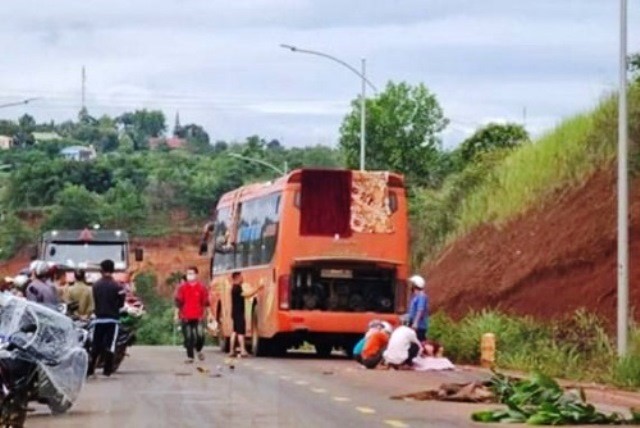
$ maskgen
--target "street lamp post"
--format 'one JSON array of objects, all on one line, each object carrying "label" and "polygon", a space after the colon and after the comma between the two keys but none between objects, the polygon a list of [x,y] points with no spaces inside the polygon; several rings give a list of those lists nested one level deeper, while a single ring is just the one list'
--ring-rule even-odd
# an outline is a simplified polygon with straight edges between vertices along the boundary
[{"label": "street lamp post", "polygon": [[259,159],[248,157],[235,153],[229,153],[228,155],[235,158],[250,162],[256,163],[267,167],[273,170],[282,175],[288,174],[288,165],[286,159],[284,162],[284,167],[285,168],[281,169],[270,163]]},{"label": "street lamp post", "polygon": [[625,356],[627,352],[629,312],[628,311],[629,301],[628,254],[628,151],[627,94],[627,0],[620,0],[620,35],[619,80],[619,106],[618,129],[618,233],[617,237],[618,257],[617,302],[617,350],[619,356]]},{"label": "street lamp post", "polygon": [[281,44],[280,46],[293,52],[309,54],[323,57],[331,60],[343,66],[361,78],[362,83],[360,103],[361,107],[360,140],[360,170],[365,170],[365,158],[366,136],[366,86],[369,85],[376,93],[377,89],[366,77],[366,61],[363,57],[361,61],[361,71],[359,71],[354,67],[344,61],[325,53],[313,50],[301,49],[295,46],[285,44]]}]

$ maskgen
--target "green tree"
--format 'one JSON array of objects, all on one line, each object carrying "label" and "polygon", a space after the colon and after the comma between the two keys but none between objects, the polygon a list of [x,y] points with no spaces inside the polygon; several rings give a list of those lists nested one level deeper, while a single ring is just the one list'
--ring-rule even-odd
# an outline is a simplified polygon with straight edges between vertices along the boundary
[{"label": "green tree", "polygon": [[[389,170],[404,173],[408,181],[419,184],[437,185],[442,178],[434,175],[432,166],[439,160],[438,150],[441,143],[440,134],[448,123],[436,98],[423,84],[412,86],[406,83],[397,83],[389,82],[384,91],[375,97],[367,100],[366,143],[366,169]],[[352,111],[344,118],[340,131],[340,140],[339,145],[344,155],[347,167],[355,168],[359,167],[360,145],[360,102],[356,99],[352,103]]]},{"label": "green tree", "polygon": [[122,125],[125,131],[129,132],[134,141],[136,149],[147,148],[147,142],[150,137],[156,138],[162,135],[166,129],[165,117],[162,111],[154,110],[150,110],[143,109],[125,113],[120,116],[116,119],[117,123]]},{"label": "green tree", "polygon": [[33,237],[27,225],[21,222],[15,214],[11,213],[3,213],[0,217],[0,260],[7,260],[13,256],[25,245],[32,241]]},{"label": "green tree", "polygon": [[523,142],[528,140],[529,136],[525,128],[521,125],[513,123],[501,124],[491,123],[479,129],[462,143],[459,150],[463,162],[468,162],[473,161],[478,154],[500,149],[508,149],[516,147]]},{"label": "green tree", "polygon": [[124,132],[123,131],[118,138],[118,150],[123,153],[132,153],[135,149],[134,141],[133,140],[128,133]]},{"label": "green tree", "polygon": [[178,137],[186,139],[191,150],[197,152],[206,152],[212,149],[210,145],[210,139],[208,134],[203,127],[195,124],[188,124],[179,128],[178,127],[176,134]]},{"label": "green tree", "polygon": [[104,195],[104,204],[101,205],[101,212],[100,217],[105,225],[110,228],[128,229],[130,231],[136,231],[148,216],[148,209],[147,202],[143,194],[131,181],[126,180],[120,181]]},{"label": "green tree", "polygon": [[99,195],[89,191],[84,186],[76,185],[68,185],[56,196],[56,205],[45,225],[49,228],[58,228],[81,229],[96,223],[100,223],[101,219],[102,201]]},{"label": "green tree", "polygon": [[36,122],[34,118],[28,114],[24,114],[19,118],[18,123],[20,128],[23,132],[30,133],[34,131],[36,126]]}]

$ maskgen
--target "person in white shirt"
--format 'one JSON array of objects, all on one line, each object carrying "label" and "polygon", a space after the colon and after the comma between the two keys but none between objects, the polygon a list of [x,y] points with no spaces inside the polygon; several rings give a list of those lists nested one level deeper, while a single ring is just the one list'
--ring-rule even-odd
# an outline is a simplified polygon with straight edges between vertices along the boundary
[{"label": "person in white shirt", "polygon": [[393,331],[390,338],[386,349],[383,355],[385,363],[391,367],[396,368],[403,366],[411,366],[413,360],[420,352],[422,346],[417,337],[416,331],[405,325],[401,325]]}]

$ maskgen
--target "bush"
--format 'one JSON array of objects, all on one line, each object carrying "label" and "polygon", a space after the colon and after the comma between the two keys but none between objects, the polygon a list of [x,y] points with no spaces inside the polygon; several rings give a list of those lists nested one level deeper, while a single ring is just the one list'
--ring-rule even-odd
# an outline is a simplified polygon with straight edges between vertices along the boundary
[{"label": "bush", "polygon": [[20,249],[34,240],[34,238],[31,232],[26,225],[19,220],[13,213],[8,213],[0,216],[0,260],[7,260],[14,256]]},{"label": "bush", "polygon": [[495,311],[488,310],[469,314],[457,322],[440,312],[431,317],[429,336],[443,345],[447,356],[457,363],[464,364],[478,364],[480,357],[480,343],[482,334],[490,332],[496,335],[496,364],[498,368],[526,371],[539,371],[555,377],[578,380],[585,380],[605,382],[628,388],[640,386],[640,330],[635,327],[632,330],[629,355],[621,360],[616,355],[613,348],[613,342],[606,332],[603,321],[597,317],[584,311],[580,310],[564,319],[548,323],[541,323],[528,318],[511,316]]},{"label": "bush", "polygon": [[151,273],[142,273],[137,276],[135,280],[136,291],[138,295],[144,302],[146,313],[137,332],[138,343],[146,345],[161,345],[172,344],[175,336],[177,341],[177,332],[173,330],[176,328],[174,321],[174,311],[172,303],[169,299],[159,296],[157,292],[157,277]]}]

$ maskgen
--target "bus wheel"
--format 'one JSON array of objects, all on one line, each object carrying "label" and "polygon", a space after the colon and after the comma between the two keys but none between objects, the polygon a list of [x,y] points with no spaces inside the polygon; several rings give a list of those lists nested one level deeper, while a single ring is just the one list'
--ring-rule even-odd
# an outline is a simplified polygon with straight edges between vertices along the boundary
[{"label": "bus wheel", "polygon": [[326,358],[330,356],[332,352],[333,348],[333,344],[328,344],[325,343],[321,344],[317,344],[313,345],[315,346],[316,353],[319,357]]}]

